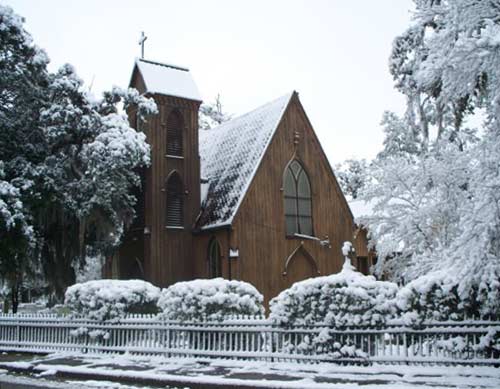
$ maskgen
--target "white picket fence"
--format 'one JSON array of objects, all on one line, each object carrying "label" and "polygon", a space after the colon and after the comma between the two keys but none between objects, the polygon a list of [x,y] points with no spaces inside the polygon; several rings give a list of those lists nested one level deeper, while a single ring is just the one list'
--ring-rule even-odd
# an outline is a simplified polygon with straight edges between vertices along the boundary
[{"label": "white picket fence", "polygon": [[160,320],[153,316],[131,316],[116,322],[100,322],[76,318],[47,315],[5,315],[0,315],[0,351],[17,351],[41,353],[64,351],[87,353],[126,353],[144,355],[163,355],[167,357],[194,357],[309,362],[321,361],[356,364],[373,362],[398,364],[403,363],[412,364],[431,363],[500,365],[500,353],[496,350],[484,347],[488,339],[500,332],[500,322],[487,321],[439,322],[428,323],[416,329],[394,323],[380,328],[350,328],[339,330],[323,326],[285,328],[274,326],[266,319],[234,319],[221,322],[183,323]]}]

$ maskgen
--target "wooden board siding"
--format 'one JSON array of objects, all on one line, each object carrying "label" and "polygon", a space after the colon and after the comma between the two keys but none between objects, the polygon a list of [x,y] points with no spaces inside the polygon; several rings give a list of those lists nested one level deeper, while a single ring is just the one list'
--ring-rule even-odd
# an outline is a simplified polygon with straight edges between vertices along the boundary
[{"label": "wooden board siding", "polygon": [[[118,256],[119,272],[122,277],[128,276],[134,272],[134,259],[142,252],[145,279],[163,287],[179,281],[209,277],[208,249],[211,239],[217,239],[221,252],[222,276],[227,279],[238,279],[249,282],[265,295],[265,303],[298,280],[320,275],[326,275],[339,272],[344,261],[341,250],[344,241],[353,241],[355,227],[352,215],[327,159],[295,92],[234,218],[231,226],[193,233],[193,227],[200,211],[200,162],[198,150],[198,116],[199,102],[163,95],[153,95],[160,111],[142,126],[151,147],[151,166],[145,170],[144,225],[127,234]],[[323,246],[318,240],[286,236],[284,209],[283,174],[289,162],[296,158],[308,175],[311,187],[313,228],[314,236],[330,243]],[[184,190],[184,223],[182,229],[166,228],[166,180],[175,170],[182,178]],[[168,115],[177,109],[183,120],[183,158],[166,157]],[[366,235],[360,234],[353,242],[359,255],[371,258],[366,248]],[[144,93],[144,84],[139,73],[135,71],[131,83]],[[238,250],[238,258],[230,258],[230,249]],[[128,113],[133,123],[133,111]]]},{"label": "wooden board siding", "polygon": [[[266,301],[275,296],[282,290],[288,288],[297,278],[309,276],[312,272],[310,261],[305,258],[304,252],[314,259],[317,268],[322,275],[339,272],[344,261],[340,249],[344,241],[352,241],[354,228],[351,212],[337,183],[327,159],[296,95],[294,95],[275,134],[233,222],[231,238],[240,255],[238,262],[241,279],[253,284],[265,295]],[[329,239],[331,248],[323,246],[317,241],[300,238],[287,238],[285,231],[284,204],[282,186],[285,167],[294,158],[300,161],[310,178],[312,192],[313,234],[320,239]],[[295,259],[291,263],[292,269],[284,276],[286,260],[300,246]],[[293,143],[298,139],[298,144]]]},{"label": "wooden board siding", "polygon": [[365,228],[361,227],[357,227],[354,233],[353,246],[355,250],[355,257],[356,257],[353,261],[353,265],[358,269],[365,274],[370,274],[370,269],[376,262],[377,255],[375,249],[369,249],[368,232]]},{"label": "wooden board siding", "polygon": [[[155,94],[147,97],[153,97],[159,109],[158,114],[151,117],[141,126],[151,147],[151,166],[146,169],[145,200],[144,257],[145,279],[159,286],[166,286],[178,281],[192,279],[194,272],[193,237],[192,228],[200,208],[200,164],[198,150],[198,116],[199,102],[175,97]],[[167,228],[166,223],[166,180],[174,171],[178,173],[182,180],[184,191],[184,219],[183,228]],[[169,114],[175,110],[181,114],[183,122],[183,158],[171,157],[166,155],[167,143],[167,130],[166,125]],[[142,94],[144,91],[144,83],[140,74],[136,68],[132,78],[132,83]],[[120,252],[120,264],[130,263],[129,252],[126,248],[130,245],[126,240]]]},{"label": "wooden board siding", "polygon": [[193,243],[194,243],[193,254],[195,261],[194,260],[193,278],[209,278],[208,255],[208,249],[211,239],[215,238],[220,245],[221,253],[222,274],[223,278],[230,279],[234,279],[235,277],[232,273],[233,269],[229,264],[229,234],[230,228],[223,228],[205,233],[200,233],[195,235]]}]

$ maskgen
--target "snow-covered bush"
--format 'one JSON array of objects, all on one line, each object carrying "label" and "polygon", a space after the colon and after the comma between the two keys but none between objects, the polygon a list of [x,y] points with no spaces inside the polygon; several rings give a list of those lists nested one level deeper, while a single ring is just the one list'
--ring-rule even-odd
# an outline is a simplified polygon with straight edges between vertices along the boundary
[{"label": "snow-covered bush", "polygon": [[395,298],[398,289],[396,284],[390,282],[378,281],[372,276],[366,276],[358,272],[351,266],[349,256],[353,247],[347,241],[341,249],[345,258],[345,262],[341,272],[337,274],[309,279],[296,283],[290,288],[282,292],[270,302],[270,318],[274,324],[285,326],[302,325],[306,326],[315,325],[322,325],[326,327],[315,336],[306,336],[298,346],[289,345],[295,347],[305,354],[312,353],[328,354],[331,358],[362,358],[366,357],[360,344],[355,343],[353,339],[346,339],[333,330],[356,326],[381,326],[396,315]]},{"label": "snow-covered bush", "polygon": [[481,336],[479,343],[475,349],[480,352],[484,353],[486,357],[498,359],[500,356],[500,331],[496,328],[491,328],[486,335]]},{"label": "snow-covered bush", "polygon": [[398,293],[396,303],[405,323],[409,325],[418,325],[425,321],[441,321],[452,320],[459,321],[467,318],[482,317],[498,317],[500,312],[498,300],[489,296],[498,294],[498,280],[493,280],[487,285],[480,284],[480,290],[476,287],[467,287],[464,281],[449,272],[439,271],[422,276],[405,285]]},{"label": "snow-covered bush", "polygon": [[443,321],[446,320],[459,320],[463,318],[467,310],[467,306],[466,302],[460,299],[457,291],[458,287],[457,282],[452,280],[443,273],[432,273],[416,279],[401,288],[397,295],[396,304],[401,312],[401,316],[406,325],[417,325],[427,320]]},{"label": "snow-covered bush", "polygon": [[353,326],[375,326],[384,324],[387,320],[395,315],[396,310],[394,301],[397,291],[397,285],[390,282],[378,281],[372,276],[365,276],[357,271],[347,262],[340,273],[326,276],[309,279],[296,283],[290,288],[282,292],[270,302],[270,318],[275,324],[287,326],[296,325],[308,325],[321,324],[338,328]]},{"label": "snow-covered bush", "polygon": [[163,317],[170,320],[189,321],[220,320],[233,315],[244,315],[255,316],[264,314],[263,297],[254,286],[246,282],[216,278],[214,279],[201,279],[184,282],[179,282],[167,288],[162,290],[158,305],[163,312]]},{"label": "snow-covered bush", "polygon": [[306,355],[310,355],[327,354],[329,358],[335,359],[346,358],[350,358],[367,359],[367,354],[363,350],[361,340],[347,337],[341,332],[338,332],[327,327],[323,327],[317,335],[304,335],[299,344],[286,338],[283,342],[283,353],[298,353]]},{"label": "snow-covered bush", "polygon": [[123,317],[129,313],[157,313],[157,302],[160,295],[160,289],[145,281],[139,280],[117,280],[103,279],[73,285],[66,290],[65,297],[65,304],[70,308],[73,313],[92,319],[100,321],[118,319]]},{"label": "snow-covered bush", "polygon": [[500,320],[500,270],[498,269],[496,264],[492,264],[484,267],[490,268],[488,273],[486,269],[483,270],[483,274],[478,274],[475,280],[468,281],[474,285],[469,287],[463,282],[460,283],[459,293],[464,294],[470,287],[474,299],[472,303],[473,314],[483,318],[490,318],[494,320]]}]

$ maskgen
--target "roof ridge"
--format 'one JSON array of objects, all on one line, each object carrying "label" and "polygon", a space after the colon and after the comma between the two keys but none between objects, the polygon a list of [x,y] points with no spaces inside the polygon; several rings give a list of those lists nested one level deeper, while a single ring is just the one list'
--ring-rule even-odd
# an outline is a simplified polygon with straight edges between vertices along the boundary
[{"label": "roof ridge", "polygon": [[161,66],[178,70],[189,72],[189,69],[185,67],[177,65],[169,64],[151,60],[147,60],[143,58],[138,58],[137,60],[141,62],[142,62],[154,65]]}]

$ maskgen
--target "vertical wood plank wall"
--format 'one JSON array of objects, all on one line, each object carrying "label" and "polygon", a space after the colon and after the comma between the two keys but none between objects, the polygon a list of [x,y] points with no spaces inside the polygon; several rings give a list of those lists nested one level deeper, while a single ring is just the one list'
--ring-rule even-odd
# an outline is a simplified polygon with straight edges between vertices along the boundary
[{"label": "vertical wood plank wall", "polygon": [[[203,231],[193,234],[193,226],[200,210],[200,165],[198,151],[198,102],[166,96],[153,96],[159,107],[159,114],[151,118],[144,128],[148,142],[152,147],[151,167],[146,171],[145,227],[150,231],[143,236],[145,278],[158,286],[166,286],[178,281],[208,277],[207,255],[209,240],[215,237],[221,246],[223,277],[243,280],[251,283],[264,294],[266,303],[297,280],[315,275],[326,275],[340,271],[343,263],[341,248],[344,241],[353,241],[356,228],[349,208],[326,157],[296,94],[294,94],[231,226],[211,231]],[[286,166],[293,159],[297,159],[308,174],[311,182],[313,223],[314,235],[322,240],[329,240],[329,245],[322,245],[316,240],[286,236],[285,227],[283,189],[283,174]],[[166,229],[165,222],[166,201],[165,182],[169,174],[175,170],[181,175],[185,189],[184,230]],[[166,157],[166,120],[173,108],[179,110],[184,120],[184,159]],[[366,234],[358,237],[354,244],[360,254],[366,252]],[[120,252],[120,257],[124,258],[131,253],[131,244],[126,242]],[[139,74],[133,76],[133,83],[140,91],[145,89]],[[239,258],[229,259],[230,248],[239,250]]]},{"label": "vertical wood plank wall", "polygon": [[[198,116],[199,102],[170,96],[158,95],[152,95],[158,107],[159,113],[151,117],[142,126],[151,147],[151,165],[146,171],[145,200],[145,213],[144,250],[143,254],[145,274],[145,279],[159,286],[166,286],[178,281],[193,278],[194,261],[192,228],[200,208],[200,165],[198,149]],[[166,180],[175,170],[182,179],[184,190],[184,222],[183,229],[175,228],[167,228],[166,223]],[[183,158],[168,157],[166,153],[167,137],[166,124],[168,116],[173,110],[177,110],[183,118]],[[130,243],[126,239],[120,253],[120,264],[129,263],[128,257],[136,254],[130,251]],[[131,82],[142,94],[145,89],[143,80],[139,73],[135,71]],[[127,270],[122,268],[120,272],[122,276],[127,274]]]},{"label": "vertical wood plank wall", "polygon": [[[234,245],[239,249],[239,270],[242,280],[252,283],[265,295],[266,301],[275,296],[282,290],[288,288],[301,272],[306,279],[311,273],[311,263],[304,254],[304,250],[313,258],[321,275],[339,272],[343,263],[341,248],[344,241],[352,241],[354,229],[352,215],[318,140],[295,94],[274,136],[233,224]],[[283,172],[291,159],[297,159],[308,174],[311,181],[314,235],[321,239],[329,239],[331,248],[323,246],[317,241],[300,238],[286,238],[285,226],[283,191]],[[287,259],[299,246],[303,247],[289,263],[294,269],[294,274],[284,274]],[[293,143],[297,138],[298,144]]]}]

